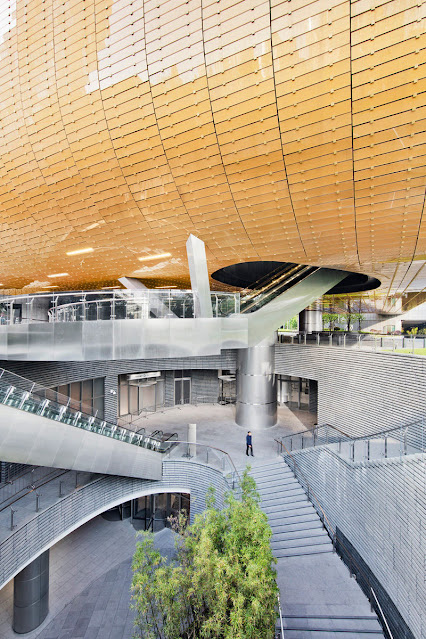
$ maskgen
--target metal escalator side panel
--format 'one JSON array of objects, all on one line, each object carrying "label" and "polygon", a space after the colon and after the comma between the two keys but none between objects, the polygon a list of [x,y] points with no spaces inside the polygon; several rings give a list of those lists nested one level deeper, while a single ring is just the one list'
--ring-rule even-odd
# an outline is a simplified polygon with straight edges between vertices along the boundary
[{"label": "metal escalator side panel", "polygon": [[319,298],[334,286],[345,278],[347,274],[343,271],[321,268],[306,277],[301,281],[285,291],[257,311],[246,315],[248,322],[248,346],[254,346],[268,338],[286,321],[296,315]]}]

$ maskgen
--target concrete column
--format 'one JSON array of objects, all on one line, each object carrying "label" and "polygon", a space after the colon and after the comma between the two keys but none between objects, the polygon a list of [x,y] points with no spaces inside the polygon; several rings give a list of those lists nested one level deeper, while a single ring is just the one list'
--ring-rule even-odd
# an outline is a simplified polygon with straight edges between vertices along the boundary
[{"label": "concrete column", "polygon": [[315,332],[319,332],[323,330],[322,321],[322,310],[313,310],[308,308],[304,310],[299,313],[299,331],[308,333]]},{"label": "concrete column", "polygon": [[13,621],[13,630],[20,634],[27,633],[37,628],[44,620],[48,613],[49,587],[49,550],[47,550],[14,577],[14,598]]},{"label": "concrete column", "polygon": [[258,345],[237,351],[237,390],[236,413],[236,423],[249,429],[262,428],[275,425],[277,418],[277,395],[274,371],[275,351],[275,344],[267,340]]}]

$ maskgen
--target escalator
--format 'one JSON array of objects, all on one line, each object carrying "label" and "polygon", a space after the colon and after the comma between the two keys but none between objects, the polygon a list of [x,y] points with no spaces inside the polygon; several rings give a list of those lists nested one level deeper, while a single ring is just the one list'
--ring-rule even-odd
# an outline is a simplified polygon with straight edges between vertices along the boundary
[{"label": "escalator", "polygon": [[279,264],[279,266],[250,285],[251,292],[241,297],[240,307],[242,313],[253,313],[272,301],[276,297],[288,290],[303,280],[320,269],[317,267],[293,264],[285,263],[287,264]]},{"label": "escalator", "polygon": [[[162,441],[162,438],[139,433],[120,427],[94,415],[86,414],[73,408],[71,398],[55,394],[56,400],[49,398],[54,392],[4,369],[0,369],[0,457],[3,461],[111,474],[157,479],[161,476],[161,454],[170,448],[171,441]],[[143,471],[144,459],[147,467]]]}]

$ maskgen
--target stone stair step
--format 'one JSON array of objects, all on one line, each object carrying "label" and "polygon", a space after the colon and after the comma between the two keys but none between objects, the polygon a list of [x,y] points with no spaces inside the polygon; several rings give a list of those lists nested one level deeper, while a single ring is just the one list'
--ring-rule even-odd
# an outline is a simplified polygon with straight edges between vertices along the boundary
[{"label": "stone stair step", "polygon": [[287,497],[281,497],[278,501],[278,497],[276,502],[270,502],[267,504],[262,504],[262,509],[266,514],[273,513],[278,511],[283,512],[287,512],[287,506],[293,509],[297,506],[302,506],[306,503],[310,503],[304,493],[302,493],[305,498],[303,499],[301,494],[291,495]]},{"label": "stone stair step", "polygon": [[317,517],[315,518],[310,518],[304,521],[293,523],[288,523],[284,525],[280,525],[278,520],[275,525],[271,527],[274,535],[287,534],[291,535],[291,533],[296,532],[301,532],[306,534],[306,530],[307,531],[323,530],[323,525]]},{"label": "stone stair step", "polygon": [[285,631],[285,639],[360,639],[360,637],[365,637],[365,639],[383,639],[384,636],[382,632],[374,631],[365,633],[356,631],[357,632],[349,631],[316,631],[311,629],[309,630],[295,630],[289,629]]},{"label": "stone stair step", "polygon": [[305,539],[309,538],[326,536],[328,538],[327,532],[323,529],[322,524],[316,528],[312,528],[292,531],[278,532],[273,533],[272,539],[272,543],[277,543],[283,541],[297,539]]},{"label": "stone stair step", "polygon": [[339,616],[306,616],[300,617],[291,615],[285,617],[283,620],[284,629],[294,629],[322,631],[334,631],[338,630],[344,632],[382,632],[382,629],[376,617]]},{"label": "stone stair step", "polygon": [[286,520],[290,520],[296,517],[302,516],[308,514],[312,514],[318,517],[317,513],[313,507],[309,502],[303,503],[298,502],[294,504],[287,504],[287,508],[285,510],[275,511],[268,513],[268,519],[271,521],[279,517],[285,522]]},{"label": "stone stair step", "polygon": [[260,494],[266,491],[276,488],[280,489],[281,488],[286,489],[286,488],[296,484],[300,486],[299,482],[292,476],[280,476],[270,480],[266,479],[258,482],[256,482],[257,490]]},{"label": "stone stair step", "polygon": [[305,546],[296,548],[274,549],[273,554],[278,559],[288,557],[301,556],[319,554],[330,553],[334,552],[331,543],[329,544],[321,544],[313,546]]},{"label": "stone stair step", "polygon": [[275,541],[272,538],[271,544],[272,550],[279,549],[283,550],[289,548],[306,548],[314,546],[321,546],[330,544],[330,549],[332,549],[331,541],[327,534],[322,535],[324,536],[310,536],[302,538],[298,538],[283,540],[279,540]]},{"label": "stone stair step", "polygon": [[300,494],[305,493],[301,487],[298,483],[291,483],[291,484],[272,486],[266,489],[258,490],[258,492],[262,499],[274,498],[278,498],[280,495],[284,496],[297,490]]}]

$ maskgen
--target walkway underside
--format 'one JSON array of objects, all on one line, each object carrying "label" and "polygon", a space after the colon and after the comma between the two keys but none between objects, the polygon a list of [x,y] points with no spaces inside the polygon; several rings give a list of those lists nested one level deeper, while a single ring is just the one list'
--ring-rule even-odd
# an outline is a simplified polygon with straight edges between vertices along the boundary
[{"label": "walkway underside", "polygon": [[94,432],[89,432],[72,424],[68,424],[6,405],[0,404],[0,448],[2,461],[90,472],[156,480],[161,479],[162,457],[160,453],[107,436]]}]

